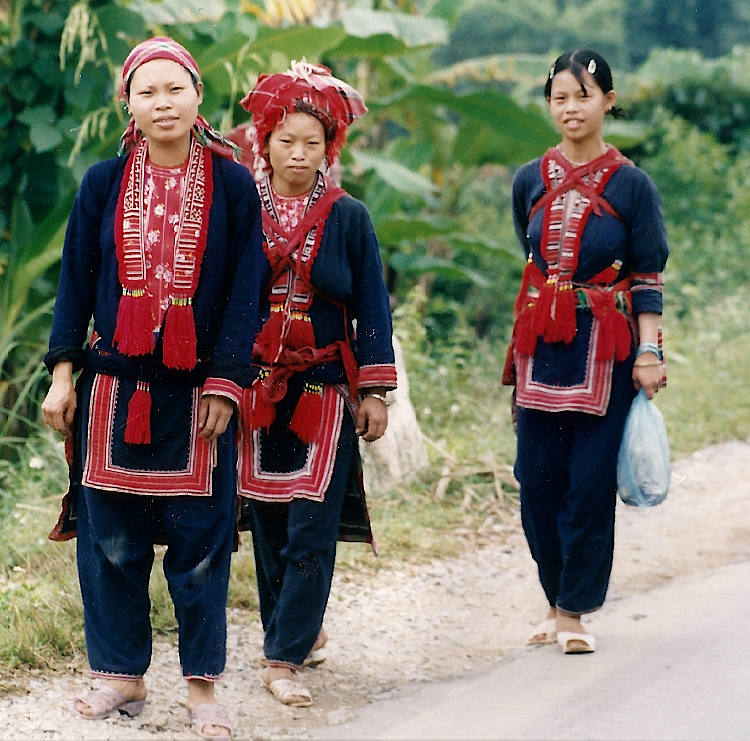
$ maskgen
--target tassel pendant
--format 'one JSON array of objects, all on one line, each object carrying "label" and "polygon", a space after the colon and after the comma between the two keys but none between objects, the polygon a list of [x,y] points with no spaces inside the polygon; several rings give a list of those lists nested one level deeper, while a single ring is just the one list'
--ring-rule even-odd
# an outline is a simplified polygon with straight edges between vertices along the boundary
[{"label": "tassel pendant", "polygon": [[305,383],[304,389],[298,401],[288,428],[303,442],[309,444],[316,440],[322,426],[323,406],[323,385],[318,383]]},{"label": "tassel pendant", "polygon": [[128,405],[127,419],[124,437],[125,442],[131,444],[150,444],[151,440],[150,418],[151,410],[151,397],[149,384],[138,380],[136,389],[131,398]]},{"label": "tassel pendant", "polygon": [[290,323],[287,338],[287,346],[292,349],[298,350],[304,348],[315,348],[315,339],[311,320],[307,313],[299,311],[292,311],[290,317]]},{"label": "tassel pendant", "polygon": [[259,429],[263,428],[268,429],[275,419],[276,415],[275,403],[269,401],[266,395],[263,391],[263,381],[267,378],[269,374],[267,370],[261,370],[258,377],[250,390],[250,418],[249,422],[251,429]]},{"label": "tassel pendant", "polygon": [[269,316],[255,340],[253,354],[270,364],[274,361],[278,352],[281,340],[281,336],[283,321],[283,314],[281,304],[271,305],[271,312]]},{"label": "tassel pendant", "polygon": [[197,341],[192,303],[192,298],[173,298],[166,314],[163,336],[163,362],[168,367],[181,370],[191,370],[197,365],[196,345]]},{"label": "tassel pendant", "polygon": [[561,342],[570,343],[575,338],[576,330],[576,298],[571,281],[558,282],[554,305],[555,315],[547,325],[544,332],[544,339],[548,342]]},{"label": "tassel pendant", "polygon": [[113,342],[122,354],[130,356],[138,356],[153,353],[154,345],[154,322],[151,312],[150,303],[145,296],[145,291],[141,289],[130,290],[123,287],[123,293],[120,299]]}]

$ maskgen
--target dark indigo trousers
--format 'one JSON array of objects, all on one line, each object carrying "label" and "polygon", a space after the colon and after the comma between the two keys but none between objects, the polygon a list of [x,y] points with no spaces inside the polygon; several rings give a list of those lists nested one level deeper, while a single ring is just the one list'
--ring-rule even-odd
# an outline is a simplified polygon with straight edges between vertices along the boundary
[{"label": "dark indigo trousers", "polygon": [[521,515],[523,527],[532,556],[537,564],[540,581],[549,604],[571,614],[585,613],[602,607],[607,591],[613,559],[616,494],[616,461],[626,417],[635,394],[631,378],[632,361],[615,365],[611,398],[604,417],[578,412],[547,412],[518,407],[518,447],[515,474],[520,484]]},{"label": "dark indigo trousers", "polygon": [[154,541],[160,531],[165,532],[168,540],[163,566],[178,623],[179,653],[183,676],[213,679],[223,673],[226,653],[226,603],[236,516],[236,503],[234,426],[218,439],[218,461],[213,473],[213,496],[152,496],[111,492],[82,487],[78,505],[77,561],[84,611],[84,624],[89,662],[94,675],[115,678],[139,678],[146,672],[151,660],[151,638],[149,580],[154,558]]},{"label": "dark indigo trousers", "polygon": [[265,631],[264,652],[269,663],[299,667],[312,648],[322,626],[334,569],[338,532],[343,501],[356,443],[351,416],[345,412],[332,478],[322,502],[299,498],[287,503],[273,503],[251,500],[253,542],[262,625]]}]

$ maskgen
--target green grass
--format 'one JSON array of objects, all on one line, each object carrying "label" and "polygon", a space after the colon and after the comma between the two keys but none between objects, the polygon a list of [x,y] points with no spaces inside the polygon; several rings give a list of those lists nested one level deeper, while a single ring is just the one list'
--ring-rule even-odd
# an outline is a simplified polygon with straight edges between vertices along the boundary
[{"label": "green grass", "polygon": [[[415,482],[387,491],[370,492],[368,500],[381,555],[377,560],[363,544],[340,544],[337,569],[344,578],[357,578],[404,562],[421,563],[432,558],[452,556],[491,537],[494,529],[507,527],[518,506],[511,468],[515,442],[509,412],[509,390],[499,385],[505,348],[480,342],[467,331],[457,331],[451,347],[429,347],[416,314],[399,313],[397,326],[405,348],[412,398],[428,448],[430,464]],[[0,616],[0,691],[17,689],[33,672],[85,666],[81,609],[75,570],[74,543],[50,543],[45,537],[59,514],[59,500],[67,479],[61,444],[52,433],[42,431],[18,447],[18,462],[0,462]],[[666,320],[665,335],[669,383],[656,400],[666,419],[673,457],[728,439],[750,437],[750,386],[747,368],[747,349],[750,337],[746,318],[750,292],[743,292],[702,313],[690,324]],[[255,615],[257,601],[250,534],[242,533],[239,552],[234,555],[229,604],[249,617]],[[159,563],[160,549],[152,578],[153,623],[156,632],[174,638],[175,626],[173,611]]]},{"label": "green grass", "polygon": [[746,440],[750,435],[750,374],[748,358],[750,343],[750,329],[748,318],[750,292],[746,289],[701,312],[691,322],[665,323],[665,350],[667,358],[668,387],[658,393],[657,402],[665,417],[673,457],[686,454],[715,443],[732,439]]}]

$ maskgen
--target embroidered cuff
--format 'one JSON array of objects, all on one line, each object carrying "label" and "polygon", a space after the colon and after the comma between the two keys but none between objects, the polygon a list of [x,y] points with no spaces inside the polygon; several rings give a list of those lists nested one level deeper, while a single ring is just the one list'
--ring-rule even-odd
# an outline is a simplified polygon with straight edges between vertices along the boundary
[{"label": "embroidered cuff", "polygon": [[200,679],[204,681],[213,683],[219,680],[222,676],[222,674],[196,674],[187,672],[183,675],[184,679],[188,680],[195,679]]},{"label": "embroidered cuff", "polygon": [[391,390],[397,388],[397,375],[395,365],[391,364],[382,364],[378,365],[362,366],[359,369],[358,384],[358,389],[368,388],[378,386]]},{"label": "embroidered cuff", "polygon": [[243,391],[239,385],[227,379],[218,377],[208,377],[201,392],[201,397],[208,395],[212,395],[221,396],[229,399],[239,406],[240,399]]},{"label": "embroidered cuff", "polygon": [[90,676],[99,679],[137,682],[143,678],[143,674],[127,674],[111,672],[104,670],[90,669]]}]

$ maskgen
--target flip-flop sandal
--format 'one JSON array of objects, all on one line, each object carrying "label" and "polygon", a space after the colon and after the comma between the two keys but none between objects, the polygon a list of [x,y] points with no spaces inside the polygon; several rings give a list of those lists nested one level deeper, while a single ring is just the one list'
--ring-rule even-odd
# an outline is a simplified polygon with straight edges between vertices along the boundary
[{"label": "flip-flop sandal", "polygon": [[[207,702],[188,709],[190,719],[193,729],[198,736],[204,739],[210,739],[213,741],[231,741],[233,728],[227,708],[219,703],[211,702]],[[206,733],[205,729],[209,726],[222,727],[228,730],[228,734],[214,735]]]},{"label": "flip-flop sandal", "polygon": [[566,631],[562,631],[557,634],[557,642],[565,654],[576,654],[593,653],[596,649],[596,639],[594,635],[587,633],[582,633]]},{"label": "flip-flop sandal", "polygon": [[[73,711],[82,718],[93,720],[105,718],[116,710],[123,714],[133,717],[141,713],[145,705],[145,699],[129,701],[117,690],[108,686],[103,686],[89,692],[85,697],[76,698],[73,703]],[[94,712],[90,714],[84,714],[75,706],[78,701],[91,707]]]},{"label": "flip-flop sandal", "polygon": [[296,707],[308,707],[312,705],[312,697],[310,692],[306,687],[296,680],[287,678],[281,678],[268,682],[261,678],[261,680],[266,689],[277,699],[284,704]]},{"label": "flip-flop sandal", "polygon": [[555,643],[557,634],[556,629],[556,622],[554,618],[549,618],[538,624],[527,641],[527,645],[545,645]]}]

